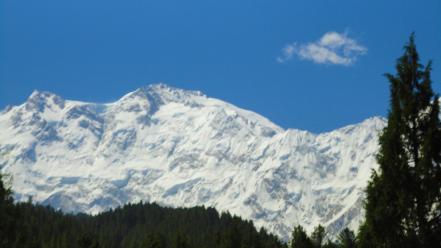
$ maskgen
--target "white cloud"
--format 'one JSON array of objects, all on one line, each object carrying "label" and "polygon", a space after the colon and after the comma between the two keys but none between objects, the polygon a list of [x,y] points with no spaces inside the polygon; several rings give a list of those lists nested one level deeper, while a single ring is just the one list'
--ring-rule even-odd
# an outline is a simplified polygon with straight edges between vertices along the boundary
[{"label": "white cloud", "polygon": [[367,48],[357,43],[357,41],[348,37],[346,33],[327,32],[317,41],[304,44],[300,44],[294,43],[286,45],[282,50],[282,54],[275,59],[280,63],[284,63],[292,59],[294,55],[298,56],[300,59],[307,60],[320,64],[331,64],[348,66],[353,64],[359,56],[364,54],[367,52]]}]

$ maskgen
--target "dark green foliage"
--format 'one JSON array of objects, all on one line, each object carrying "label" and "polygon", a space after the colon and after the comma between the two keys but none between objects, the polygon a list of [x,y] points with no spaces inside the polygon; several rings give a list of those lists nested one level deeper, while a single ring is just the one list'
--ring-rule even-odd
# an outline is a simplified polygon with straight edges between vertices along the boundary
[{"label": "dark green foliage", "polygon": [[291,248],[312,248],[314,247],[312,242],[305,231],[302,226],[298,225],[298,226],[294,228],[292,235],[291,246]]},{"label": "dark green foliage", "polygon": [[14,230],[16,229],[16,225],[15,220],[17,216],[13,203],[12,193],[10,188],[6,186],[3,182],[3,176],[4,175],[0,174],[0,247],[4,247],[11,246],[15,238],[15,234]]},{"label": "dark green foliage", "polygon": [[215,209],[201,207],[187,208],[167,208],[154,204],[132,204],[94,216],[84,215],[67,215],[47,207],[37,206],[27,203],[17,204],[21,216],[17,220],[18,226],[17,233],[19,237],[16,247],[24,247],[21,245],[33,243],[37,247],[88,247],[92,248],[103,247],[144,247],[155,248],[168,247],[172,248],[205,247],[283,247],[283,245],[275,236],[268,234],[264,231],[257,232],[252,223],[228,214],[219,215]]},{"label": "dark green foliage", "polygon": [[324,248],[339,248],[339,246],[331,241],[329,240],[321,247]]},{"label": "dark green foliage", "polygon": [[338,247],[343,248],[356,248],[356,238],[354,232],[347,228],[346,228],[342,230],[338,236]]},{"label": "dark green foliage", "polygon": [[339,235],[338,238],[337,243],[333,242],[328,239],[325,243],[324,240],[326,235],[324,227],[320,225],[315,228],[310,237],[307,234],[302,227],[303,226],[299,226],[295,227],[292,235],[292,239],[290,243],[290,248],[313,248],[317,247],[326,248],[354,248],[358,247],[357,245],[355,233],[346,227]]},{"label": "dark green foliage", "polygon": [[110,248],[116,247],[133,248],[167,248],[230,247],[247,248],[286,247],[274,236],[262,229],[258,232],[251,221],[245,221],[238,217],[225,213],[220,214],[213,208],[198,207],[188,208],[172,208],[162,207],[156,204],[147,204],[143,203],[131,204],[93,216],[82,214],[74,215],[61,213],[49,207],[34,205],[30,202],[13,204],[10,190],[5,188],[0,179],[0,236],[0,248],[9,247],[25,248],[34,247],[61,248],[65,247],[80,248],[97,248],[101,247]]},{"label": "dark green foliage", "polygon": [[378,172],[374,172],[367,187],[366,216],[365,222],[361,227],[359,233],[360,246],[365,247],[441,247],[441,127],[439,119],[439,107],[438,96],[433,93],[430,80],[431,63],[424,67],[419,62],[419,58],[414,41],[413,34],[405,48],[404,55],[397,60],[396,75],[387,74],[390,84],[391,99],[387,125],[379,139],[380,149],[377,159],[380,166]]},{"label": "dark green foliage", "polygon": [[165,247],[165,240],[163,236],[158,233],[152,232],[147,234],[146,234],[144,239],[141,242],[141,243],[140,247],[147,248],[158,248]]},{"label": "dark green foliage", "polygon": [[88,248],[98,248],[100,247],[98,242],[97,241],[97,237],[89,233],[84,233],[86,234],[81,235],[78,241],[78,243],[79,247]]},{"label": "dark green foliage", "polygon": [[174,235],[171,246],[171,248],[188,248],[190,247],[189,242],[185,236],[181,233],[179,232],[175,235]]},{"label": "dark green foliage", "polygon": [[317,248],[321,248],[324,241],[325,235],[326,234],[325,231],[324,227],[320,225],[318,225],[314,230],[311,235],[311,240],[313,244],[313,247]]}]

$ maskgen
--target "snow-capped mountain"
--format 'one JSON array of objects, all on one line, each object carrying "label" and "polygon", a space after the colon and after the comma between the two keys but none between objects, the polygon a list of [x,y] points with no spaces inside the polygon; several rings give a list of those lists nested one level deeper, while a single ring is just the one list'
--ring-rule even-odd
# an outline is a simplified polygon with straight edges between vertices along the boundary
[{"label": "snow-capped mountain", "polygon": [[377,117],[330,132],[319,134],[293,129],[285,130],[259,115],[219,100],[208,97],[199,92],[172,88],[162,84],[141,88],[112,103],[100,104],[66,100],[52,93],[35,91],[24,104],[6,108],[0,115],[0,169],[13,177],[12,186],[17,200],[25,201],[31,196],[33,200],[66,211],[96,213],[130,202],[145,201],[174,206],[206,205],[253,220],[256,226],[265,228],[287,239],[294,225],[301,224],[309,231],[321,222],[332,236],[347,226],[356,229],[363,216],[362,210],[363,190],[370,176],[371,170],[376,167],[377,134],[385,125],[384,119]]}]

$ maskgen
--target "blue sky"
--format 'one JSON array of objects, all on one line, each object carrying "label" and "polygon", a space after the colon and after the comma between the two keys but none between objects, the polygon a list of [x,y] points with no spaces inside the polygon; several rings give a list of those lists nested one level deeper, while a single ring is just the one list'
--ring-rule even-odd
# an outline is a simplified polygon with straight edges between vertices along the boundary
[{"label": "blue sky", "polygon": [[23,102],[34,89],[51,91],[68,99],[101,102],[113,101],[128,92],[150,83],[163,82],[176,87],[199,90],[208,95],[260,113],[282,127],[298,128],[318,132],[326,131],[361,121],[375,115],[386,115],[388,106],[388,83],[382,75],[386,72],[393,72],[396,58],[401,55],[403,46],[412,30],[416,32],[416,41],[423,63],[432,58],[434,63],[433,80],[435,89],[441,92],[441,0],[415,1],[400,0],[388,1],[319,1],[257,0],[231,1],[227,0],[181,1],[161,0],[91,1],[79,0],[75,1],[43,0],[36,1],[4,0],[0,4],[0,108]]}]

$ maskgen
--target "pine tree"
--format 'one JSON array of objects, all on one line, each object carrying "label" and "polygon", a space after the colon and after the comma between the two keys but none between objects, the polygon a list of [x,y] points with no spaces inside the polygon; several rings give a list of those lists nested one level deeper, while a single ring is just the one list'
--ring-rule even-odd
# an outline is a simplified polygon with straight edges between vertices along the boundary
[{"label": "pine tree", "polygon": [[156,233],[148,233],[144,238],[141,247],[146,248],[165,248],[165,242],[162,236]]},{"label": "pine tree", "polygon": [[95,239],[96,239],[93,235],[89,233],[85,233],[79,238],[78,243],[79,247],[86,248],[99,248],[99,244],[98,243]]},{"label": "pine tree", "polygon": [[321,248],[324,240],[325,234],[325,230],[323,226],[319,225],[314,229],[314,230],[311,235],[311,240],[315,248]]},{"label": "pine tree", "polygon": [[174,237],[173,238],[171,246],[173,248],[188,248],[191,246],[188,243],[187,238],[182,233],[178,231]]},{"label": "pine tree", "polygon": [[16,224],[15,220],[17,217],[17,213],[15,208],[13,204],[12,192],[10,188],[5,185],[3,181],[4,176],[0,172],[0,247],[11,247],[15,239]]},{"label": "pine tree", "polygon": [[313,245],[311,240],[308,236],[304,230],[302,226],[298,225],[298,226],[294,228],[292,235],[291,246],[289,247],[294,248],[313,248]]},{"label": "pine tree", "polygon": [[388,116],[388,122],[379,139],[380,149],[377,158],[379,168],[378,172],[373,172],[367,188],[366,211],[365,223],[361,227],[359,234],[360,243],[362,247],[441,247],[441,158],[441,127],[439,117],[439,107],[438,96],[433,93],[431,86],[431,61],[424,67],[420,64],[413,33],[404,49],[404,54],[398,59],[396,67],[397,75],[385,74],[390,82],[390,108]]},{"label": "pine tree", "polygon": [[356,246],[356,238],[354,232],[347,228],[346,228],[342,230],[338,236],[338,247],[345,248],[355,248]]},{"label": "pine tree", "polygon": [[326,240],[328,241],[321,247],[324,248],[339,248],[339,246],[330,240]]}]

